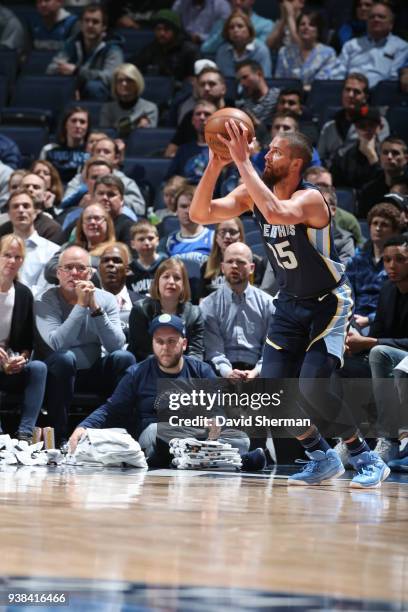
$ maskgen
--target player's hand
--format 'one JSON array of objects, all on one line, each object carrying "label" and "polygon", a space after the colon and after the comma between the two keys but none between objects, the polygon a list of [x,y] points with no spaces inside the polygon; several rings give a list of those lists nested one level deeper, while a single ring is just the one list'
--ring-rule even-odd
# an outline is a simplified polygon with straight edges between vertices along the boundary
[{"label": "player's hand", "polygon": [[226,166],[233,162],[232,161],[231,159],[221,157],[217,154],[213,152],[211,148],[209,148],[209,165],[215,167],[219,172]]},{"label": "player's hand", "polygon": [[72,455],[75,451],[79,441],[81,437],[85,434],[87,428],[79,427],[75,429],[73,433],[69,439],[69,451]]},{"label": "player's hand", "polygon": [[229,140],[218,134],[217,137],[222,143],[228,147],[232,159],[237,165],[246,161],[249,159],[251,153],[248,142],[248,129],[243,122],[238,123],[233,120],[228,120],[224,125],[229,136]]}]

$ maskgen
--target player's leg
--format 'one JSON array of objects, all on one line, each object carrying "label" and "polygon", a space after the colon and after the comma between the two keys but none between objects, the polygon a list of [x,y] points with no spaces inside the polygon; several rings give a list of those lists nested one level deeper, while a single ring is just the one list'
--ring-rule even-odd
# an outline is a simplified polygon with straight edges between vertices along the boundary
[{"label": "player's leg", "polygon": [[[333,414],[337,417],[341,410],[341,401],[332,394],[330,386],[330,376],[337,366],[338,360],[329,354],[323,341],[319,341],[307,352],[302,365],[299,381],[300,393],[306,403],[305,411],[310,415],[314,423],[320,424],[327,419],[322,406],[330,405],[333,409]],[[329,445],[315,425],[297,438],[302,445],[309,459],[302,472],[296,473],[288,479],[288,484],[299,485],[315,485],[327,483],[342,475],[345,471],[339,456]],[[348,432],[353,433],[355,429],[353,426]]]}]

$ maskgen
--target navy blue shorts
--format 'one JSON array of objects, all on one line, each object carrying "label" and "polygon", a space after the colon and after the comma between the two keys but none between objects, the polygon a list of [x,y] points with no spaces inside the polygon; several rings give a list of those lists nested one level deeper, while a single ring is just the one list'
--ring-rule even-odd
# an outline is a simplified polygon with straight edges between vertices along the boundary
[{"label": "navy blue shorts", "polygon": [[352,291],[348,283],[344,283],[329,292],[313,298],[297,298],[280,292],[274,302],[276,310],[271,323],[266,341],[267,344],[278,350],[284,349],[298,356],[305,353],[319,340],[324,340],[328,353],[338,358],[342,365],[345,345],[345,340],[353,309]]}]

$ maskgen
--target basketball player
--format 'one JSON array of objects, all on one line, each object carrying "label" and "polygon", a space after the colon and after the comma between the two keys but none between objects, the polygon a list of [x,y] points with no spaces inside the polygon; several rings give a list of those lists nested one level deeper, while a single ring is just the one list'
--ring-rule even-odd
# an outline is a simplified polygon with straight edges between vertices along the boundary
[{"label": "basketball player", "polygon": [[[324,400],[327,421],[339,412],[340,400],[330,392],[329,377],[342,362],[348,325],[352,312],[352,300],[350,288],[334,249],[330,226],[330,210],[319,190],[301,180],[302,172],[310,163],[312,152],[306,137],[299,133],[290,133],[273,138],[265,158],[265,170],[261,180],[250,161],[250,147],[247,141],[247,129],[244,124],[229,120],[224,124],[229,138],[218,135],[219,140],[228,148],[241,176],[243,183],[223,198],[211,199],[220,171],[229,162],[210,152],[209,163],[195,193],[190,209],[190,216],[196,223],[217,223],[252,210],[260,228],[267,255],[278,281],[280,289],[275,305],[276,309],[266,341],[261,378],[284,378],[299,377],[301,395],[312,407]],[[295,435],[304,448],[309,459],[303,471],[295,474],[288,479],[289,484],[320,484],[344,474],[344,468],[340,458],[314,426],[304,431],[297,430]],[[355,426],[351,424],[344,436],[352,464],[358,472],[349,484],[358,488],[378,487],[391,471],[360,436]],[[327,385],[318,384],[316,379],[327,379]]]}]

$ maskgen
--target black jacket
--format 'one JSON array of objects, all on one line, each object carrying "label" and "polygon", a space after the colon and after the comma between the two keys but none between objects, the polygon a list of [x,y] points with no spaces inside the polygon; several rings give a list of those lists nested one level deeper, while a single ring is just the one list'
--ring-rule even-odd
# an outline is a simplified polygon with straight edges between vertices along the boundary
[{"label": "black jacket", "polygon": [[395,284],[390,281],[386,281],[382,287],[380,293],[379,300],[374,321],[370,328],[370,336],[378,339],[380,344],[390,346],[402,350],[408,351],[408,293],[402,294],[398,289]]},{"label": "black jacket", "polygon": [[[128,350],[135,355],[137,362],[142,361],[152,354],[152,344],[151,337],[148,331],[149,324],[154,318],[162,313],[160,302],[149,297],[145,297],[134,305],[130,314],[129,321],[129,343]],[[199,307],[188,302],[184,304],[180,304],[177,314],[183,319],[186,327],[186,332],[188,343],[186,352],[189,356],[193,356],[201,360],[203,359],[204,351],[203,337],[204,331],[204,322]]]},{"label": "black jacket", "polygon": [[25,350],[31,351],[33,347],[33,297],[29,288],[17,281],[14,282],[15,292],[15,301],[13,310],[10,334],[9,342],[8,346],[15,352],[20,353]]}]

